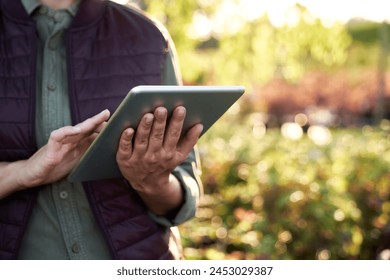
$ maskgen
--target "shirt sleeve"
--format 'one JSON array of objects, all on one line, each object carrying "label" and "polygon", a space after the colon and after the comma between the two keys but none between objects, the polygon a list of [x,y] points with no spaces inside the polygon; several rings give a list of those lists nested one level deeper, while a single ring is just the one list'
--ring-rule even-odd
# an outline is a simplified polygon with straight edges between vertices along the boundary
[{"label": "shirt sleeve", "polygon": [[[173,175],[179,180],[183,191],[184,197],[183,203],[173,216],[169,217],[165,216],[158,216],[151,212],[148,213],[154,221],[161,225],[168,227],[179,225],[194,217],[197,208],[199,204],[200,197],[203,192],[202,184],[200,178],[200,163],[197,148],[195,147],[186,160],[173,171]],[[169,54],[166,59],[162,74],[163,78],[162,84],[166,85],[182,85],[181,74],[178,65],[176,53],[172,43],[170,45]]]}]

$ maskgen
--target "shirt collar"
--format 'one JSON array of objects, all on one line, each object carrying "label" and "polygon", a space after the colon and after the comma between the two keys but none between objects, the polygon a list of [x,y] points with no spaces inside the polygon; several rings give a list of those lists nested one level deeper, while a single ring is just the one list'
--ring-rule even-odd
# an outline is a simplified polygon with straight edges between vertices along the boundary
[{"label": "shirt collar", "polygon": [[[39,7],[43,5],[38,1],[40,0],[21,0],[22,3],[28,14],[29,15],[30,15]],[[81,0],[75,0],[73,4],[68,8],[66,10],[73,16],[75,16],[77,12]]]},{"label": "shirt collar", "polygon": [[22,3],[25,9],[29,16],[30,15],[31,15],[35,9],[42,5],[38,0],[21,0]]},{"label": "shirt collar", "polygon": [[67,10],[73,17],[75,16],[78,10],[81,0],[75,0],[74,2]]}]

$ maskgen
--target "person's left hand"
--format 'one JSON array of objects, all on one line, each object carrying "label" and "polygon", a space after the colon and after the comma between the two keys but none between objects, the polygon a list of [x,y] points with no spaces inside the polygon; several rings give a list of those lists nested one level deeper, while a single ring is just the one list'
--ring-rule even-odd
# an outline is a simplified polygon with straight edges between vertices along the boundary
[{"label": "person's left hand", "polygon": [[201,124],[195,125],[188,131],[184,137],[180,137],[186,113],[185,107],[180,106],[175,109],[168,123],[167,118],[167,110],[162,107],[158,107],[153,113],[148,113],[143,116],[136,130],[135,135],[132,128],[125,129],[121,136],[116,156],[118,165],[123,176],[140,195],[151,211],[161,215],[167,214],[171,210],[177,207],[182,201],[182,192],[180,184],[176,178],[172,175],[172,171],[187,158],[197,142],[203,128]]}]

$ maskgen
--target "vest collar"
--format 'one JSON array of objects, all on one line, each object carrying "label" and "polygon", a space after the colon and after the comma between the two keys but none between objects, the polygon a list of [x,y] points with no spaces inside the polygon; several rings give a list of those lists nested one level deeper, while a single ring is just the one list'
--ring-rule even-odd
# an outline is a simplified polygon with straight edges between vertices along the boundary
[{"label": "vest collar", "polygon": [[[100,0],[82,0],[79,9],[73,22],[70,28],[77,28],[85,26],[90,24],[99,19],[103,12],[106,5],[106,1]],[[11,17],[17,20],[26,21],[31,21],[30,17],[25,10],[20,0],[1,0],[1,9],[7,14]]]},{"label": "vest collar", "polygon": [[91,24],[101,18],[107,3],[104,3],[107,1],[97,0],[82,0],[78,11],[72,23],[70,28],[77,28],[85,26]]}]

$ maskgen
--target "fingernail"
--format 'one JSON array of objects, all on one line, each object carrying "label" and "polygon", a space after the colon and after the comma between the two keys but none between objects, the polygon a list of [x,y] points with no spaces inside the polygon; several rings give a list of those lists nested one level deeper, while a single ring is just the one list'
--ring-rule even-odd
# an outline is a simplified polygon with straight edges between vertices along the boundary
[{"label": "fingernail", "polygon": [[180,107],[177,109],[177,113],[179,117],[183,116],[184,115],[186,111],[184,107]]},{"label": "fingernail", "polygon": [[106,109],[102,111],[101,110],[100,115],[104,115],[108,113],[107,112],[109,113],[109,111],[110,110]]},{"label": "fingernail", "polygon": [[164,117],[166,110],[162,108],[158,108],[156,111],[156,115],[161,118],[162,117]]},{"label": "fingernail", "polygon": [[145,122],[146,124],[150,125],[152,123],[153,119],[153,117],[148,115],[147,117],[146,115]]},{"label": "fingernail", "polygon": [[128,139],[132,139],[131,138],[133,134],[133,130],[131,129],[127,129],[125,132],[125,135]]}]

